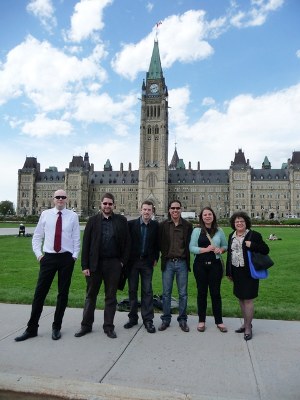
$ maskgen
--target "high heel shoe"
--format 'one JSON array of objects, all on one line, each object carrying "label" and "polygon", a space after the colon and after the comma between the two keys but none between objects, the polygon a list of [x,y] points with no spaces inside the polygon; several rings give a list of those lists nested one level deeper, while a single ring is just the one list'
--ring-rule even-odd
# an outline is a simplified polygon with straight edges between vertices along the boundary
[{"label": "high heel shoe", "polygon": [[[244,333],[245,331],[245,327],[241,327],[238,329],[234,331],[237,333]],[[251,325],[251,330],[252,328],[252,323]]]},{"label": "high heel shoe", "polygon": [[248,334],[245,333],[244,336],[244,340],[247,341],[251,340],[252,338],[252,329],[251,332]]}]

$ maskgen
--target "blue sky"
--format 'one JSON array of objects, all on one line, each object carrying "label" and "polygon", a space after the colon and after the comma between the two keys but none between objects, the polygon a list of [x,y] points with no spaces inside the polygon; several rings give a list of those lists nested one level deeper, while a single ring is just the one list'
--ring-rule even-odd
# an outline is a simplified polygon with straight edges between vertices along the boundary
[{"label": "blue sky", "polygon": [[176,141],[179,157],[196,169],[198,160],[202,169],[228,169],[238,149],[242,148],[252,168],[260,168],[266,155],[274,168],[278,168],[292,156],[292,152],[300,149],[300,2],[295,0],[82,0],[7,0],[1,2],[0,44],[0,123],[2,170],[0,181],[0,200],[17,201],[17,171],[23,166],[26,156],[36,156],[43,172],[48,166],[55,166],[60,170],[67,168],[74,155],[83,155],[87,151],[96,170],[102,170],[106,160],[110,159],[114,170],[119,170],[122,161],[126,170],[130,161],[134,170],[138,168],[140,103],[141,86],[149,66],[154,40],[157,35],[164,74],[169,93],[169,161],[172,156]]}]

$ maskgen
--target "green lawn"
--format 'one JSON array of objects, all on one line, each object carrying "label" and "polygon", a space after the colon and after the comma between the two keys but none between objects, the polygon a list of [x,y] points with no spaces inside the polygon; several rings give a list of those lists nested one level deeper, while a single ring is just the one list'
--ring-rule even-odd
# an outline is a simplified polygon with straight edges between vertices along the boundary
[{"label": "green lawn", "polygon": [[[271,232],[282,238],[281,241],[268,242],[270,249],[270,254],[276,264],[269,271],[269,278],[260,282],[259,296],[256,300],[256,318],[291,320],[300,320],[300,301],[299,297],[300,287],[298,254],[299,256],[299,247],[300,229],[296,227],[258,227],[254,228],[262,233],[263,237],[267,238]],[[1,251],[0,270],[1,285],[0,290],[0,302],[31,304],[39,268],[31,247],[31,237],[0,236],[0,247]],[[77,261],[70,290],[69,307],[82,307],[85,295],[85,281],[81,273],[80,262]],[[223,312],[224,316],[236,317],[240,316],[238,301],[233,295],[231,282],[224,278],[222,284]],[[188,303],[189,313],[196,314],[196,286],[194,277],[192,272],[189,276],[189,298]],[[162,290],[160,265],[155,268],[153,283],[154,294],[161,294]],[[52,286],[46,301],[46,305],[55,305],[56,297],[56,285]],[[103,307],[103,288],[101,288],[97,305],[98,309]],[[118,292],[118,301],[127,298],[127,288],[122,292]],[[231,229],[226,227],[224,230],[227,236]],[[173,296],[177,297],[176,285],[175,283]],[[210,300],[207,313],[211,316]]]}]

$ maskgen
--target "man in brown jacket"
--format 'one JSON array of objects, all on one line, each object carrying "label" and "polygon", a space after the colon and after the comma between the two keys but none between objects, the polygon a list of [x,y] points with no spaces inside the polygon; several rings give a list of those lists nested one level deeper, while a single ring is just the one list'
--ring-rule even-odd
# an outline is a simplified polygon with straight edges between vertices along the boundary
[{"label": "man in brown jacket", "polygon": [[187,297],[188,271],[190,271],[190,259],[189,244],[193,227],[191,223],[181,218],[181,202],[178,200],[173,200],[169,205],[169,218],[161,223],[159,227],[159,236],[161,256],[161,261],[163,288],[163,314],[161,317],[162,323],[157,330],[164,331],[169,327],[171,320],[171,297],[174,278],[176,274],[176,279],[179,296],[179,314],[177,320],[182,331],[189,332],[189,328],[187,324]]}]

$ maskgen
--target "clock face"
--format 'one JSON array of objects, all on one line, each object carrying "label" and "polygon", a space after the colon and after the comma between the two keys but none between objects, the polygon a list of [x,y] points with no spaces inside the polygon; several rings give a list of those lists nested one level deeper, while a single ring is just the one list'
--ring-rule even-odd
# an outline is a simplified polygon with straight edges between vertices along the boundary
[{"label": "clock face", "polygon": [[153,93],[157,93],[159,88],[158,89],[158,85],[156,84],[151,84],[150,87],[150,92]]}]

